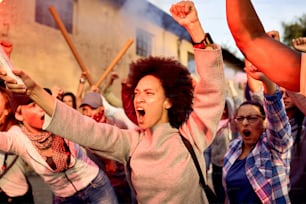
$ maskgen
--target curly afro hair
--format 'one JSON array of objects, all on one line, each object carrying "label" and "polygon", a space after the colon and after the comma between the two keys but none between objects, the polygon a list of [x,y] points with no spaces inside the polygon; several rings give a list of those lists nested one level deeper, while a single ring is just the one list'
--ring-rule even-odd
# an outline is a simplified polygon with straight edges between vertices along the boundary
[{"label": "curly afro hair", "polygon": [[[168,111],[169,122],[172,127],[179,128],[188,118],[192,110],[193,100],[193,93],[192,78],[189,71],[186,67],[176,60],[172,58],[160,57],[156,57],[150,56],[150,57],[142,59],[137,60],[136,62],[132,62],[130,66],[130,71],[128,75],[128,82],[131,86],[130,93],[132,95],[140,79],[147,75],[151,75],[154,76],[160,80],[166,96],[170,101],[172,103],[172,107]],[[132,101],[134,97],[130,97]],[[126,103],[134,103],[131,101]]]}]

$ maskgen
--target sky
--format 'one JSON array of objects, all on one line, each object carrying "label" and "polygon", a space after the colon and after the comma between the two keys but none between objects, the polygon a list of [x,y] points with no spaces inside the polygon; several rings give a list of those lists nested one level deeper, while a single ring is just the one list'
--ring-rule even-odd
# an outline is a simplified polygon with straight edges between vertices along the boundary
[{"label": "sky", "polygon": [[[225,4],[225,0],[194,0],[195,5],[198,11],[198,14],[202,25],[205,31],[210,33],[214,41],[230,51],[238,57],[242,58],[240,51],[236,48],[235,43],[230,32],[226,21]],[[274,30],[278,30],[281,36],[283,32],[281,24],[283,22],[288,23],[295,22],[299,16],[300,17],[304,14],[306,14],[306,4],[305,0],[253,0],[252,2],[263,25],[266,31]],[[171,5],[178,2],[178,0],[147,0],[163,10],[168,13]]]}]

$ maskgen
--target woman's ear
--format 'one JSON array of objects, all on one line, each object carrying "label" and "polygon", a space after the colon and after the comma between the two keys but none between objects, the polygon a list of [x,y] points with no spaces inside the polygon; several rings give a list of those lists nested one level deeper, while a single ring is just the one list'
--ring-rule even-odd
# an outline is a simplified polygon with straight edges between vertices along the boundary
[{"label": "woman's ear", "polygon": [[166,109],[170,109],[172,107],[172,103],[169,98],[166,98],[166,99],[164,103],[164,108]]},{"label": "woman's ear", "polygon": [[15,118],[19,121],[23,121],[22,110],[21,111],[21,106],[18,106],[15,112]]}]

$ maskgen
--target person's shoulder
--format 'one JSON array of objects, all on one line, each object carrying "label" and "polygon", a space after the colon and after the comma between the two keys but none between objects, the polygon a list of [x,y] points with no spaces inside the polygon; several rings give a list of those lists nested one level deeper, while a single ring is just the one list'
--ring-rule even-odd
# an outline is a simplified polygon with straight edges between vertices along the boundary
[{"label": "person's shoulder", "polygon": [[5,135],[8,141],[10,141],[15,144],[26,144],[29,139],[28,138],[26,134],[24,133],[19,125],[13,125],[6,133]]},{"label": "person's shoulder", "polygon": [[13,132],[18,134],[25,135],[22,131],[20,126],[18,125],[14,125],[7,131],[10,133],[12,133]]},{"label": "person's shoulder", "polygon": [[239,135],[238,137],[230,141],[229,146],[229,148],[238,148],[242,142],[241,138]]},{"label": "person's shoulder", "polygon": [[128,128],[126,124],[121,120],[113,116],[107,116],[107,123],[111,125],[113,125],[120,128],[121,129],[126,129]]}]

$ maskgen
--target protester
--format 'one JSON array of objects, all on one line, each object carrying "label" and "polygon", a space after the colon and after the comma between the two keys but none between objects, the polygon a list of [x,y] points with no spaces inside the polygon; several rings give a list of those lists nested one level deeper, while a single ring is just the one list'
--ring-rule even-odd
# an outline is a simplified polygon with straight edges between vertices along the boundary
[{"label": "protester", "polygon": [[[88,157],[98,165],[100,169],[102,169],[107,175],[115,191],[119,203],[131,203],[131,190],[129,189],[129,185],[126,179],[123,165],[117,162],[100,157],[96,155],[88,148],[86,148]],[[96,92],[88,92],[84,97],[80,106],[80,110],[82,114],[87,116],[97,121],[98,122],[102,122],[115,125],[121,128],[128,128],[122,121],[118,121],[113,118],[107,118],[104,114],[105,111],[103,106],[102,99],[101,95]],[[62,101],[77,110],[76,103],[76,98],[74,94],[70,92],[64,92]]]},{"label": "protester", "polygon": [[280,86],[293,91],[299,91],[306,95],[306,53],[297,52],[278,41],[272,38],[267,35],[259,18],[250,0],[226,0],[226,15],[229,28],[239,49],[250,62],[272,80]]},{"label": "protester", "polygon": [[[127,116],[124,111],[117,102],[118,100],[114,95],[110,93],[110,88],[112,85],[115,79],[117,79],[118,75],[114,72],[113,71],[110,78],[103,91],[102,92],[101,96],[100,96],[103,103],[103,107],[104,112],[103,116],[104,116],[117,123],[122,123],[117,126],[124,128],[132,129],[136,127],[136,126]],[[76,98],[79,112],[84,111],[80,109],[83,98],[83,97],[85,90],[85,85],[84,87],[86,73],[84,72],[83,72],[81,77],[79,86],[78,86]],[[100,89],[95,85],[94,85],[90,87],[90,92],[93,92],[100,93]],[[115,106],[111,104],[116,104],[116,106]],[[122,107],[122,103],[120,103],[121,105]],[[91,109],[90,106],[89,109]]]},{"label": "protester", "polygon": [[[25,85],[16,84],[13,79],[5,75],[4,70],[0,72],[1,78],[5,80],[8,87],[15,92],[26,93],[46,111],[44,127],[48,130],[86,146],[91,147],[98,154],[107,158],[116,160],[128,165],[132,185],[139,203],[208,203],[205,194],[199,182],[199,177],[191,156],[182,141],[181,135],[190,142],[199,160],[204,162],[203,153],[204,149],[211,143],[224,108],[225,94],[225,85],[222,56],[220,46],[207,42],[207,36],[201,26],[193,2],[189,1],[182,1],[173,5],[170,10],[173,17],[176,21],[187,29],[195,43],[194,48],[197,69],[200,79],[194,90],[192,83],[192,78],[187,68],[172,58],[152,57],[141,59],[131,64],[130,71],[128,78],[132,88],[134,97],[134,107],[138,120],[139,130],[123,130],[107,124],[97,123],[91,119],[68,107],[58,100],[50,96],[34,81],[24,72],[20,70],[14,70],[15,74],[21,77]],[[202,172],[205,172],[205,164],[201,161],[200,165]]]},{"label": "protester", "polygon": [[230,143],[230,147],[224,158],[223,180],[228,202],[233,203],[290,203],[288,192],[289,190],[289,175],[292,141],[290,125],[284,107],[281,94],[278,88],[263,74],[257,71],[255,67],[248,67],[247,72],[252,78],[263,81],[264,91],[264,107],[257,101],[246,101],[241,104],[237,111],[235,118],[240,135],[240,137]]},{"label": "protester", "polygon": [[[69,203],[74,204],[86,202],[89,203],[117,203],[116,197],[108,179],[104,172],[99,169],[97,165],[87,157],[86,153],[83,148],[76,144],[51,133],[41,129],[44,121],[44,111],[27,96],[19,94],[13,94],[12,102],[14,107],[16,108],[15,117],[20,122],[20,126],[15,125],[6,132],[1,132],[0,150],[13,153],[19,155],[24,161],[28,163],[36,173],[42,177],[45,182],[49,185],[54,195],[53,203]],[[56,98],[54,97],[50,95],[51,98]]]},{"label": "protester", "polygon": [[[94,151],[88,149],[89,151],[90,158],[98,164],[98,166],[104,170],[109,178],[117,196],[119,203],[123,203],[127,204],[132,202],[131,190],[127,181],[125,173],[124,165],[116,161],[105,158],[99,156],[94,154]],[[118,127],[122,129],[128,129],[127,125],[122,121],[114,117],[109,117],[104,114],[105,110],[103,105],[102,98],[100,94],[96,92],[88,92],[84,96],[80,107],[82,114],[87,116],[93,119],[97,122],[102,123],[106,123]]]},{"label": "protester", "polygon": [[[97,86],[96,84],[91,86],[89,91],[100,92],[100,89],[104,98],[106,98],[107,102],[111,106],[115,108],[120,108],[122,107],[122,103],[121,99],[115,96],[111,90],[111,86],[112,86],[115,80],[119,78],[119,75],[115,72],[111,72],[109,78],[102,88],[98,87]],[[82,99],[85,93],[85,85],[87,72],[82,72],[81,76],[77,90],[76,99],[77,97],[78,106],[77,106],[78,108],[81,103]]]},{"label": "protester", "polygon": [[[7,203],[19,203],[30,204],[34,202],[32,191],[32,187],[26,176],[26,165],[24,161],[16,155],[2,152],[0,154],[0,162],[2,165],[0,171],[0,203],[6,204]],[[17,124],[17,120],[15,119],[14,112],[15,111],[11,106],[10,95],[11,93],[5,90],[5,85],[1,79],[0,94],[0,131],[9,131],[13,126]],[[6,55],[7,55],[9,59],[13,50],[13,44],[9,41],[1,41],[0,44]]]},{"label": "protester", "polygon": [[291,99],[294,103],[299,109],[299,110],[303,112],[304,115],[306,115],[306,96],[300,93],[294,92],[287,90],[286,91],[290,97]]},{"label": "protester", "polygon": [[130,84],[128,84],[128,80],[127,79],[123,79],[121,83],[121,94],[123,109],[125,114],[129,119],[131,121],[135,124],[138,124],[137,119],[136,112],[134,108],[133,99],[133,95],[129,93],[133,92],[132,91],[132,88]]},{"label": "protester", "polygon": [[71,92],[64,92],[62,95],[62,101],[69,106],[75,109],[77,109],[76,96]]},{"label": "protester", "polygon": [[305,184],[306,180],[306,159],[304,155],[306,154],[306,118],[302,111],[297,107],[292,99],[284,88],[281,88],[281,90],[286,110],[287,115],[289,119],[291,127],[291,135],[293,138],[292,158],[290,164],[290,190],[289,192],[291,203],[295,204],[299,204],[306,203],[306,188]]},{"label": "protester", "polygon": [[[5,204],[11,203],[14,204],[34,204],[34,200],[32,192],[32,187],[26,176],[26,165],[23,160],[18,155],[1,152],[0,155],[0,162],[2,165],[0,169],[0,203]],[[0,132],[11,132],[17,124],[14,114],[14,110],[11,105],[11,93],[4,88],[0,86]],[[1,133],[1,142],[3,142],[3,137]]]},{"label": "protester", "polygon": [[107,116],[103,113],[105,113],[105,109],[103,105],[103,101],[102,98],[100,94],[96,92],[87,92],[84,97],[82,101],[80,107],[79,107],[82,114],[94,119],[95,121],[103,123],[107,123],[113,125],[114,125],[122,129],[127,129],[127,125],[125,125],[124,121],[122,121],[114,117]]},{"label": "protester", "polygon": [[213,185],[218,201],[218,203],[223,204],[225,200],[225,194],[224,189],[222,183],[222,171],[224,160],[224,156],[228,149],[228,145],[231,140],[236,138],[236,127],[232,127],[232,122],[235,109],[234,108],[234,104],[231,98],[227,97],[225,103],[224,110],[219,123],[215,138],[210,146],[206,149],[204,153],[208,158],[206,158],[206,167],[211,161],[212,167],[212,181]]}]

